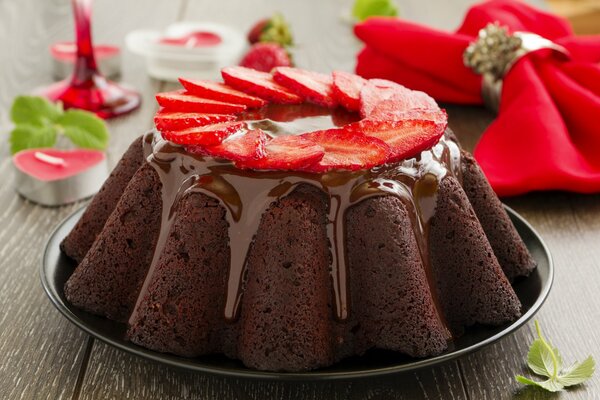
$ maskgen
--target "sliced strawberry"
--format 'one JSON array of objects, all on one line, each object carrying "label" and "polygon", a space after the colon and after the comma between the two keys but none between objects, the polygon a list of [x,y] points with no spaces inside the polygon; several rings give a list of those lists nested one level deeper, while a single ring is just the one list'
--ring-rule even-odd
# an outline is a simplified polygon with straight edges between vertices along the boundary
[{"label": "sliced strawberry", "polygon": [[[439,109],[439,106],[434,99],[424,92],[420,91],[412,90],[411,95],[409,99],[408,106],[412,109],[430,109],[435,110]],[[397,98],[395,94],[392,98],[393,99]]]},{"label": "sliced strawberry", "polygon": [[265,147],[265,156],[260,159],[235,164],[243,168],[273,170],[298,170],[306,168],[319,162],[323,157],[325,153],[323,147],[307,139],[300,136],[279,136],[268,141]]},{"label": "sliced strawberry", "polygon": [[202,145],[209,146],[218,144],[231,135],[244,129],[246,125],[244,122],[232,121],[186,129],[177,131],[163,131],[161,132],[164,139],[180,144],[195,145]]},{"label": "sliced strawberry", "polygon": [[230,136],[218,145],[204,148],[205,153],[215,157],[222,157],[237,162],[241,162],[259,159],[265,156],[265,145],[267,140],[267,136],[261,129],[255,129],[238,136],[239,135]]},{"label": "sliced strawberry", "polygon": [[331,76],[311,71],[290,67],[278,67],[273,69],[273,77],[275,81],[281,84],[303,98],[307,101],[323,106],[332,108],[336,106],[336,102],[333,96],[333,91],[332,87],[333,81]]},{"label": "sliced strawberry", "polygon": [[346,130],[342,128],[317,131],[302,135],[302,136],[322,146],[325,151],[325,155],[319,163],[307,168],[313,172],[324,172],[335,169],[357,170],[362,169],[367,169],[386,162],[390,150],[387,144],[377,138],[364,135],[360,133]]},{"label": "sliced strawberry", "polygon": [[417,108],[406,111],[398,108],[393,100],[385,100],[377,105],[372,111],[368,118],[369,119],[394,120],[416,119],[433,121],[439,124],[447,125],[447,115],[444,109],[427,109]]},{"label": "sliced strawberry", "polygon": [[395,109],[399,111],[406,111],[417,108],[426,109],[439,109],[437,103],[429,96],[423,92],[414,91],[396,83],[390,81],[379,79],[371,79],[365,84],[361,90],[361,115],[364,117],[370,117],[374,109],[384,101],[387,105],[388,109]]},{"label": "sliced strawberry", "polygon": [[333,95],[337,102],[347,109],[353,111],[360,111],[360,96],[361,90],[367,81],[363,78],[357,75],[342,71],[333,71],[332,75],[333,79]]},{"label": "sliced strawberry", "polygon": [[181,89],[173,92],[158,93],[156,96],[159,105],[170,111],[204,113],[227,114],[234,114],[246,110],[246,105],[228,103],[202,98],[184,93]]},{"label": "sliced strawberry", "polygon": [[373,110],[377,105],[386,100],[389,100],[396,91],[401,97],[405,92],[408,96],[410,90],[402,86],[390,81],[379,79],[371,79],[366,82],[362,88],[360,94],[360,110],[361,116],[366,117],[370,116]]},{"label": "sliced strawberry", "polygon": [[180,130],[222,122],[231,121],[236,119],[235,115],[219,114],[187,113],[181,112],[171,112],[161,108],[154,117],[154,121],[157,129],[161,131],[166,130],[173,131]]},{"label": "sliced strawberry", "polygon": [[257,96],[275,103],[288,104],[298,104],[303,102],[302,98],[293,93],[283,86],[275,82],[271,74],[240,66],[223,68],[221,71],[223,78],[227,84],[246,93]]},{"label": "sliced strawberry", "polygon": [[445,124],[439,124],[430,120],[409,119],[403,120],[378,120],[366,119],[349,125],[344,128],[347,132],[356,133],[361,133],[368,136],[378,138],[387,144],[390,149],[390,154],[388,158],[388,162],[393,162],[408,158],[415,156],[424,150],[431,147],[438,141],[445,131]]},{"label": "sliced strawberry", "polygon": [[262,99],[234,89],[221,82],[215,82],[203,80],[195,80],[179,78],[180,82],[187,91],[188,94],[219,101],[237,104],[242,104],[250,108],[256,108],[264,106],[267,102]]}]

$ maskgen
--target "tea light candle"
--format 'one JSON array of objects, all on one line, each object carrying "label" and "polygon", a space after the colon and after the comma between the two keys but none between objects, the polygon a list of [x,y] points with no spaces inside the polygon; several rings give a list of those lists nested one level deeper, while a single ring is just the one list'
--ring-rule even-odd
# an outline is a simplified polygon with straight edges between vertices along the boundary
[{"label": "tea light candle", "polygon": [[208,31],[193,31],[181,36],[175,37],[164,37],[158,40],[159,43],[165,45],[178,46],[188,48],[210,47],[219,45],[222,41],[221,37],[216,33]]},{"label": "tea light candle", "polygon": [[16,153],[13,157],[13,163],[16,173],[16,189],[19,194],[36,203],[47,206],[56,206],[71,203],[91,196],[97,192],[109,174],[105,153],[97,150],[81,149],[68,150],[48,149],[28,149]]},{"label": "tea light candle", "polygon": [[[56,79],[64,79],[70,77],[73,71],[77,48],[75,43],[71,42],[58,42],[51,46],[50,50],[53,60],[53,74]],[[117,46],[103,45],[96,45],[94,48],[94,55],[100,71],[105,77],[114,78],[120,74],[120,50]]]},{"label": "tea light candle", "polygon": [[126,38],[126,44],[133,53],[146,57],[146,64],[149,75],[158,79],[176,81],[181,76],[198,79],[214,79],[220,77],[220,69],[226,66],[237,64],[247,47],[247,41],[245,35],[235,27],[211,22],[180,22],[168,26],[165,31],[151,30],[137,30],[129,33]]}]

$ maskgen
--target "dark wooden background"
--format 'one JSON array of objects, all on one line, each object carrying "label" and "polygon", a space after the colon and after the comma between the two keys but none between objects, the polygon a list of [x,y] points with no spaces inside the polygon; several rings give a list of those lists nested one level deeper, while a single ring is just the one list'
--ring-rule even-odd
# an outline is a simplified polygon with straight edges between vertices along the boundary
[{"label": "dark wooden background", "polygon": [[[534,335],[532,322],[513,335],[482,351],[436,368],[378,379],[328,383],[296,383],[292,384],[240,380],[180,371],[137,358],[91,339],[64,319],[52,306],[40,286],[38,272],[42,251],[48,236],[57,223],[81,205],[56,208],[43,208],[20,199],[13,190],[14,181],[6,140],[10,129],[9,108],[14,97],[51,80],[51,64],[48,47],[53,42],[74,37],[70,0],[0,0],[0,228],[0,399],[171,399],[182,398],[205,399],[587,399],[600,398],[600,384],[597,376],[583,386],[557,396],[523,388],[513,380],[515,374],[525,372],[525,355]],[[539,193],[506,200],[540,232],[552,251],[556,266],[555,285],[538,317],[547,335],[562,352],[566,362],[582,359],[591,353],[600,359],[600,197],[557,193]],[[244,30],[255,20],[280,9],[291,22],[297,42],[295,58],[299,66],[327,72],[334,68],[352,71],[356,52],[360,45],[340,16],[349,9],[351,0],[96,0],[94,7],[94,32],[96,41],[123,45],[126,32],[140,28],[162,28],[178,20],[214,20],[235,25]],[[109,151],[111,163],[115,163],[132,139],[151,126],[155,105],[152,94],[171,86],[147,77],[143,60],[125,51],[123,59],[123,79],[143,92],[143,108],[129,116],[108,122],[112,135]],[[403,17],[447,29],[456,28],[470,0],[397,0]],[[449,106],[450,125],[469,149],[494,116],[483,109]]]}]

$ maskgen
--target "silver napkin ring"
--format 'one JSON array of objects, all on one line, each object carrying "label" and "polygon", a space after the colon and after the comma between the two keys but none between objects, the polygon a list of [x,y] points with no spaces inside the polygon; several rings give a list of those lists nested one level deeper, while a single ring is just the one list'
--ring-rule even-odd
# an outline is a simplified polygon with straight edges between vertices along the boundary
[{"label": "silver napkin ring", "polygon": [[503,79],[517,61],[527,54],[542,49],[550,49],[555,51],[562,57],[566,59],[570,58],[569,52],[563,47],[537,34],[526,32],[516,32],[510,34],[506,26],[502,26],[497,22],[488,24],[479,31],[478,38],[467,47],[463,54],[463,61],[466,66],[471,68],[475,73],[482,75],[482,97],[486,106],[497,112],[499,108]]}]

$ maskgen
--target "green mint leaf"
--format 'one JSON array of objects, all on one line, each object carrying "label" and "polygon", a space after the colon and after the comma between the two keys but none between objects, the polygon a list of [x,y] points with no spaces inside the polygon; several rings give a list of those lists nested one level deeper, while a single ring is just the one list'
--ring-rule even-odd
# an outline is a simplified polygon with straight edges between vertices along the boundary
[{"label": "green mint leaf", "polygon": [[94,114],[83,110],[67,110],[64,114],[57,119],[56,123],[61,126],[64,134],[72,143],[79,147],[102,150],[106,148],[108,144],[109,136],[106,126],[103,120],[99,118]]},{"label": "green mint leaf", "polygon": [[527,363],[530,369],[536,374],[550,378],[545,381],[535,381],[520,375],[516,375],[516,380],[522,384],[536,386],[552,392],[560,391],[566,387],[579,384],[590,378],[593,374],[595,370],[595,362],[591,356],[580,363],[576,363],[562,371],[563,362],[558,350],[551,345],[544,337],[541,331],[538,321],[534,321],[538,337],[532,344],[528,353],[527,359]]},{"label": "green mint leaf", "polygon": [[62,103],[55,104],[42,97],[32,96],[17,96],[14,101],[11,110],[11,119],[16,125],[25,124],[42,126],[53,122],[62,115]]},{"label": "green mint leaf", "polygon": [[[529,367],[535,374],[548,377],[549,378],[556,375],[562,367],[562,359],[557,349],[553,347],[548,343],[541,339],[536,339],[532,344],[528,353],[527,362]],[[557,361],[557,371],[554,370],[553,359],[552,352]]]},{"label": "green mint leaf", "polygon": [[543,343],[540,339],[536,339],[531,345],[528,354],[527,359],[527,363],[529,367],[535,374],[548,377],[552,377],[552,372],[549,371],[546,366],[542,354],[544,347]]},{"label": "green mint leaf", "polygon": [[397,16],[398,12],[396,7],[392,0],[356,0],[353,7],[352,13],[354,17],[361,21],[366,19],[371,16]]},{"label": "green mint leaf", "polygon": [[24,125],[19,125],[11,131],[9,140],[12,154],[14,154],[19,151],[32,148],[43,148],[52,147],[56,143],[57,137],[56,131],[53,127],[48,125],[44,126],[29,125],[23,124]]},{"label": "green mint leaf", "polygon": [[558,381],[565,387],[576,385],[582,383],[588,379],[594,374],[595,370],[595,360],[590,356],[581,363],[576,363],[564,370],[562,374],[558,377]]},{"label": "green mint leaf", "polygon": [[538,321],[536,319],[535,325],[538,336],[538,341],[540,342],[539,351],[539,356],[544,366],[544,368],[547,372],[547,374],[541,374],[551,378],[555,380],[559,372],[562,367],[562,359],[557,349],[552,346],[544,337],[541,331]]},{"label": "green mint leaf", "polygon": [[537,321],[535,323],[538,338],[532,344],[528,353],[527,360],[528,366],[535,374],[555,379],[562,367],[562,359],[556,348],[546,341],[542,334],[541,330]]}]

